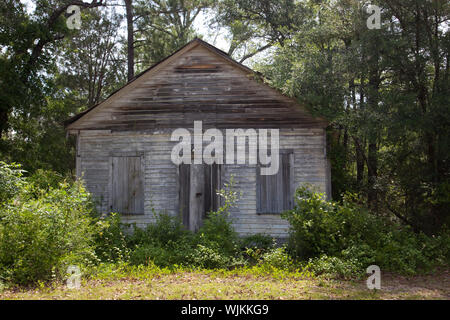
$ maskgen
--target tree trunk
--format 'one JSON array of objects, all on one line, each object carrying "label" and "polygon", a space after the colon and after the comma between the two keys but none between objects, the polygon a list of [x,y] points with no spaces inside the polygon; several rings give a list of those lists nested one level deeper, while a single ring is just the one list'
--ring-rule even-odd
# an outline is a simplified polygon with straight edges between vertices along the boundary
[{"label": "tree trunk", "polygon": [[[376,187],[377,173],[378,169],[377,166],[378,162],[377,155],[377,144],[378,132],[376,119],[369,119],[369,125],[370,127],[368,139],[368,159],[367,163],[368,169],[368,201],[369,207],[375,211],[378,211],[378,197]],[[379,54],[376,47],[374,47],[368,59],[369,75],[368,92],[367,90],[368,98],[368,106],[372,113],[376,115],[379,101],[379,86],[380,82],[379,69]]]},{"label": "tree trunk", "polygon": [[133,17],[133,13],[132,0],[124,0],[125,2],[126,11],[127,29],[127,53],[128,71],[127,75],[128,81],[131,81],[134,77],[134,38]]},{"label": "tree trunk", "polygon": [[367,142],[363,141],[363,145],[361,146],[363,149],[364,150],[360,150],[358,146],[355,145],[356,157],[357,180],[357,182],[358,186],[362,186],[364,177],[364,168],[365,170],[364,161],[364,154],[363,154],[365,147],[366,143]]},{"label": "tree trunk", "polygon": [[6,133],[8,126],[8,111],[6,110],[0,110],[0,139],[3,138],[4,133]]}]

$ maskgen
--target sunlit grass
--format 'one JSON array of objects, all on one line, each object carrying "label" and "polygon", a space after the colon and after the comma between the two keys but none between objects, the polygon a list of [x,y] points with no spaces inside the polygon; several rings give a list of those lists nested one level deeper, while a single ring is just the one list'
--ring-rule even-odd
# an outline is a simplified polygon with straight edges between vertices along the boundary
[{"label": "sunlit grass", "polygon": [[368,290],[365,286],[365,280],[358,280],[348,281],[316,277],[312,274],[303,273],[298,270],[291,271],[271,270],[254,267],[237,268],[233,270],[197,270],[178,267],[170,268],[159,268],[153,265],[149,266],[132,267],[125,265],[102,265],[84,276],[79,289],[68,289],[64,283],[41,284],[33,288],[6,288],[0,294],[0,299],[133,299],[146,299],[151,300],[166,299],[214,299],[282,300],[305,299],[449,299],[449,290],[441,279],[435,279],[434,288],[426,285],[420,285],[412,278],[408,280],[412,282],[410,287],[398,283],[398,277],[385,281],[385,285],[382,290],[374,291]]}]

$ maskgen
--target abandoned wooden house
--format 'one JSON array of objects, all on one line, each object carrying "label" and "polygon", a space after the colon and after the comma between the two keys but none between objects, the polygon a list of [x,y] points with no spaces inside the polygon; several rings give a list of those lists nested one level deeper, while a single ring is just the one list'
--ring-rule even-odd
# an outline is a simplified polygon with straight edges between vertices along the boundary
[{"label": "abandoned wooden house", "polygon": [[[265,84],[255,72],[230,58],[226,53],[199,39],[195,39],[162,61],[142,73],[99,104],[73,117],[66,122],[66,130],[77,137],[76,171],[79,177],[83,177],[89,190],[97,201],[99,210],[104,213],[119,212],[126,223],[134,223],[142,227],[155,220],[153,212],[165,212],[172,215],[179,215],[186,227],[196,231],[208,211],[216,209],[220,201],[216,193],[233,175],[236,189],[240,193],[240,198],[230,216],[236,231],[241,235],[261,233],[280,238],[287,238],[288,223],[279,216],[282,211],[292,208],[295,188],[302,183],[309,183],[317,186],[319,190],[330,194],[330,175],[326,152],[325,121],[312,116],[297,102]],[[202,121],[203,129],[279,129],[279,171],[273,175],[261,175],[261,165],[252,163],[240,164],[220,163],[210,164],[175,164],[171,158],[172,151],[177,142],[170,139],[174,129],[185,128],[193,132],[194,121]]]}]

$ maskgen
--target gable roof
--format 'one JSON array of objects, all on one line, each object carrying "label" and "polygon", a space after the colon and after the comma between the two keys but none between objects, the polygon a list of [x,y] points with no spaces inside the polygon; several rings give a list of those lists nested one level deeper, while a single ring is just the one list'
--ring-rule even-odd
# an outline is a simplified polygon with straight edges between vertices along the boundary
[{"label": "gable roof", "polygon": [[[205,48],[224,59],[231,64],[246,73],[257,77],[262,80],[263,78],[261,74],[251,69],[231,58],[227,53],[208,43],[198,38],[196,38],[191,41],[173,53],[157,63],[153,65],[137,75],[132,79],[128,81],[125,85],[111,93],[105,100],[81,112],[65,121],[64,124],[67,130],[76,122],[88,114],[92,113],[109,104],[114,99],[124,94],[127,89],[131,89],[133,86],[142,76],[152,74],[150,73],[155,72],[185,53],[198,46],[201,46]],[[321,123],[324,128],[327,124],[327,120],[320,118],[314,118]],[[278,90],[271,87],[265,83],[263,83],[268,89],[276,91],[278,94],[282,95]],[[301,108],[305,109],[299,105],[297,101],[284,95],[282,96],[289,99]]]}]

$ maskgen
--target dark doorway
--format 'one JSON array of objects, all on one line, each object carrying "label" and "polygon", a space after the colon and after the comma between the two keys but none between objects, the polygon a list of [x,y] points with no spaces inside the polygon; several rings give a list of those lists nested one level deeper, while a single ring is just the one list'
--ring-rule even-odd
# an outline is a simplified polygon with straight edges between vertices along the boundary
[{"label": "dark doorway", "polygon": [[202,164],[200,165],[193,165],[183,164],[179,166],[179,204],[182,217],[183,223],[189,230],[196,231],[200,228],[203,220],[208,212],[217,210],[220,205],[220,198],[217,194],[217,190],[221,189],[221,175],[222,165],[215,164],[211,165]]}]

